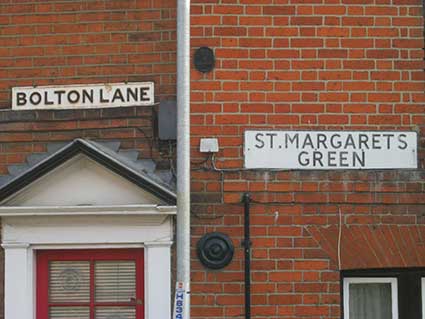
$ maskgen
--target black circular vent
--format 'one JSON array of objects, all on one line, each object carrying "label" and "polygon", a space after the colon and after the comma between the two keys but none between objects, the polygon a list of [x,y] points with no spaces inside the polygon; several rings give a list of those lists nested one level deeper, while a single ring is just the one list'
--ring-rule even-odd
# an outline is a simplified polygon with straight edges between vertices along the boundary
[{"label": "black circular vent", "polygon": [[206,73],[211,71],[214,67],[215,63],[215,59],[213,50],[207,47],[199,47],[195,52],[194,56],[194,60],[195,68],[199,71],[203,73]]},{"label": "black circular vent", "polygon": [[231,261],[233,257],[234,251],[234,247],[232,242],[228,236],[222,233],[217,232],[213,232],[204,235],[199,241],[197,245],[197,250],[198,256],[202,264],[207,267],[213,269],[219,269],[223,268],[228,265]]}]

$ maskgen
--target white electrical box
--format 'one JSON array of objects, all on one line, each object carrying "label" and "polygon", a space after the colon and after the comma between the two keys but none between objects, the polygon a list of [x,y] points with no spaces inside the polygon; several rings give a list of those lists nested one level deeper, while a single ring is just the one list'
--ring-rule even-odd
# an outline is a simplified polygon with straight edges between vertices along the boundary
[{"label": "white electrical box", "polygon": [[219,151],[218,139],[216,138],[201,138],[200,141],[200,152],[207,153],[214,153]]}]

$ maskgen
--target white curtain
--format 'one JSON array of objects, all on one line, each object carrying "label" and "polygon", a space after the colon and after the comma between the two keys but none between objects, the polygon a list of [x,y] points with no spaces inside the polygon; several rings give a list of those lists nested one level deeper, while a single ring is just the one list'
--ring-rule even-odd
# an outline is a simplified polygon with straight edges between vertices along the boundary
[{"label": "white curtain", "polygon": [[349,286],[349,319],[392,319],[392,308],[391,285],[390,283],[351,283]]}]

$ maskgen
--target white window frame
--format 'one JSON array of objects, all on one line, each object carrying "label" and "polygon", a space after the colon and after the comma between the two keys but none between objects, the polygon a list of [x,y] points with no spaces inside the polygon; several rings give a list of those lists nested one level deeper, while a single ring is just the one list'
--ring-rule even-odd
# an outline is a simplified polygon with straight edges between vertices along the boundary
[{"label": "white window frame", "polygon": [[392,319],[398,319],[399,316],[398,311],[398,283],[397,278],[393,277],[345,277],[343,283],[343,290],[344,298],[343,302],[344,306],[344,319],[349,319],[349,284],[357,284],[362,283],[366,284],[371,283],[391,283],[392,309]]}]

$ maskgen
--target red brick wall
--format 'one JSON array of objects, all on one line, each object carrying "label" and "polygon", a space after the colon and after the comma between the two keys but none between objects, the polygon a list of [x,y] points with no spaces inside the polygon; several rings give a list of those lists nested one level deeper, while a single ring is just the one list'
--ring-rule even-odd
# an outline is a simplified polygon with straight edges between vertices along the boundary
[{"label": "red brick wall", "polygon": [[[120,140],[122,148],[139,148],[142,157],[163,160],[168,154],[168,144],[164,148],[154,137],[153,123],[154,107],[133,107],[109,109],[47,111],[31,111],[17,112],[8,110],[11,106],[11,88],[18,86],[52,85],[90,83],[150,81],[155,82],[155,101],[175,99],[176,13],[176,0],[146,1],[124,0],[75,0],[71,1],[53,0],[1,0],[0,5],[0,108],[4,110],[0,114],[0,175],[7,174],[8,165],[23,163],[28,155],[46,151],[47,142],[69,141],[77,137]],[[0,309],[3,305],[3,289],[0,289]],[[3,275],[3,263],[0,262],[0,271]],[[4,314],[0,310],[0,319]],[[168,158],[163,161],[168,165]]]},{"label": "red brick wall", "polygon": [[[7,109],[11,107],[11,88],[17,86],[50,85],[137,81],[155,81],[155,101],[175,99],[175,54],[176,4],[174,0],[150,1],[105,0],[101,1],[61,1],[5,0],[0,2],[0,108]],[[149,107],[94,110],[35,111],[15,112],[8,111],[0,112],[0,174],[7,174],[7,165],[23,163],[28,153],[45,151],[46,143],[50,141],[68,141],[78,137],[102,139],[118,139],[123,141],[123,147],[138,147],[143,151],[142,156],[159,158],[158,149],[152,142],[153,131],[152,127],[153,109]]]},{"label": "red brick wall", "polygon": [[160,149],[166,152],[168,147],[164,147],[155,139],[152,127],[152,107],[131,107],[119,109],[88,110],[82,111],[71,110],[59,111],[40,111],[0,112],[0,175],[8,174],[7,166],[24,163],[28,155],[35,153],[42,153],[47,151],[47,143],[70,141],[76,138],[84,138],[102,140],[120,140],[122,149],[140,149],[140,158],[153,158],[159,161],[163,158],[159,154]]},{"label": "red brick wall", "polygon": [[11,106],[10,87],[19,86],[136,81],[156,81],[157,99],[175,96],[175,24],[175,0],[151,1],[116,0],[61,1],[15,0],[1,0],[0,5],[0,108],[7,108]]},{"label": "red brick wall", "polygon": [[[423,23],[420,0],[239,0],[231,1],[192,1],[192,47],[209,46],[216,52],[216,70],[204,75],[192,70],[192,135],[193,153],[192,188],[193,248],[202,234],[214,230],[230,234],[236,248],[234,261],[223,271],[207,271],[193,254],[192,318],[243,318],[243,257],[240,242],[243,235],[243,210],[240,201],[242,193],[248,191],[252,194],[252,285],[253,318],[339,318],[340,290],[336,242],[340,211],[343,219],[341,268],[359,268],[425,266],[420,250],[425,234],[423,228],[424,181],[423,162],[425,89],[423,54]],[[54,1],[4,0],[0,4],[0,108],[10,108],[10,88],[14,86],[155,80],[156,85],[156,101],[175,97],[175,1]],[[222,168],[242,168],[242,139],[245,128],[306,129],[322,129],[414,130],[420,133],[420,169],[412,171],[359,171],[267,172],[257,171],[213,172],[211,162],[201,163],[205,156],[197,152],[200,136],[219,137],[220,151],[217,155],[217,165]],[[5,174],[7,165],[23,162],[28,154],[44,151],[47,142],[86,137],[122,140],[124,147],[140,148],[146,157],[161,158],[156,147],[150,153],[152,126],[152,108],[128,108],[124,109],[72,111],[0,112],[0,172]]]},{"label": "red brick wall", "polygon": [[[192,318],[242,318],[244,314],[243,301],[243,252],[240,245],[243,235],[243,206],[240,202],[243,192],[250,192],[254,201],[252,205],[252,288],[253,318],[340,318],[340,290],[337,251],[339,212],[342,216],[341,269],[425,266],[425,260],[419,257],[423,245],[424,163],[425,84],[422,0],[306,0],[260,1],[241,0],[237,1],[192,1],[192,47],[210,46],[216,53],[216,70],[205,75],[192,69],[192,153],[194,163],[205,158],[198,151],[199,137],[219,137],[220,151],[216,156],[218,168],[235,168],[236,172],[213,172],[210,163],[193,165],[192,177],[193,201],[193,245],[204,233],[215,230],[227,233],[234,240],[236,251],[234,261],[223,271],[207,271],[193,258]],[[274,172],[237,170],[243,167],[243,131],[248,128],[327,130],[413,130],[419,133],[420,169],[407,171],[290,171]]]}]

